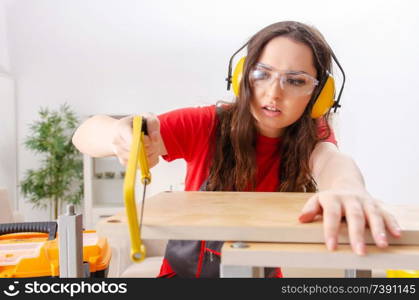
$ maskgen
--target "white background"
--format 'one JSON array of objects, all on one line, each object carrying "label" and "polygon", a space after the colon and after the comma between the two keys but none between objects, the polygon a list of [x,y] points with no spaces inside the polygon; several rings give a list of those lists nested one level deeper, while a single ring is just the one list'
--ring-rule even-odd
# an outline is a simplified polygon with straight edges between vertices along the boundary
[{"label": "white background", "polygon": [[[175,108],[203,104],[210,104],[220,99],[231,99],[232,95],[224,89],[228,60],[233,52],[262,27],[281,20],[295,20],[314,25],[323,33],[346,71],[347,83],[343,96],[338,129],[340,150],[353,156],[364,175],[368,189],[375,196],[387,202],[400,203],[416,203],[419,178],[419,144],[417,130],[419,126],[419,99],[417,92],[419,85],[419,5],[417,1],[277,1],[220,1],[216,0],[206,1],[63,0],[2,0],[0,8],[0,66],[11,73],[16,82],[16,114],[18,149],[18,175],[21,179],[26,169],[36,167],[36,158],[21,146],[29,125],[36,118],[40,106],[54,108],[66,101],[83,118],[94,113],[129,114],[143,112],[161,113]],[[184,164],[180,162],[172,164],[163,164],[152,170],[155,188],[167,189],[168,184],[176,184],[183,180]],[[31,210],[32,206],[19,196],[18,205],[27,219],[43,219],[47,212]],[[8,159],[5,150],[0,151],[0,160]],[[2,115],[13,114],[2,106]],[[15,170],[1,170],[4,174]]]}]

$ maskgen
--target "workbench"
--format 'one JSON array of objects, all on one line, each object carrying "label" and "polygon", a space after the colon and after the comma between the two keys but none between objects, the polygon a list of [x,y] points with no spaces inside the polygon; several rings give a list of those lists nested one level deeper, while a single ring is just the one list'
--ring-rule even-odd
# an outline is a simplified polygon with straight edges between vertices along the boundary
[{"label": "workbench", "polygon": [[[321,217],[310,223],[301,223],[297,220],[302,208],[312,194],[308,193],[215,192],[162,192],[146,199],[143,218],[142,239],[219,240],[226,241],[222,249],[220,273],[222,277],[258,277],[263,274],[261,267],[291,267],[345,269],[345,277],[371,277],[371,269],[410,269],[419,270],[419,206],[411,205],[397,205],[383,204],[385,208],[395,215],[402,229],[402,237],[398,239],[389,237],[389,247],[382,249],[375,246],[370,231],[366,229],[367,256],[359,256],[353,253],[350,246],[346,224],[342,224],[338,239],[339,244],[336,251],[328,251],[324,243],[323,230]],[[107,226],[114,226],[114,230],[127,230],[125,212],[121,212],[107,220]]]}]

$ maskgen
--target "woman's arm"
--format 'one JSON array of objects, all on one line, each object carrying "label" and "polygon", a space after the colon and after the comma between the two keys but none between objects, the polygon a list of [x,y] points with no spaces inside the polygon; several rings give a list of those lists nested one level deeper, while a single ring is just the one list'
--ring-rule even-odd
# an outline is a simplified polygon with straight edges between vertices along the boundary
[{"label": "woman's arm", "polygon": [[[90,118],[80,125],[73,136],[72,141],[76,148],[81,152],[94,157],[117,156],[122,165],[126,165],[128,160],[132,141],[132,125],[133,117],[129,116],[121,119],[115,119],[105,115],[98,115]],[[157,117],[151,114],[143,114],[146,118],[147,122],[148,136],[144,136],[144,143],[150,168],[156,165],[159,160],[159,156],[167,154],[165,146],[160,133],[160,123]]]},{"label": "woman's arm", "polygon": [[373,198],[366,189],[363,177],[359,169],[352,158],[340,152],[334,144],[326,142],[320,142],[315,148],[310,159],[310,164],[313,177],[317,184],[319,192],[309,199],[303,209],[300,219],[301,222],[309,222],[313,220],[315,216],[323,212],[324,235],[328,249],[332,250],[336,249],[338,232],[342,217],[346,218],[350,240],[353,251],[360,255],[365,255],[365,246],[364,235],[366,224],[370,227],[374,240],[379,247],[386,247],[388,244],[386,232],[386,227],[392,235],[396,237],[400,237],[400,230],[397,222],[392,215],[385,211],[380,206],[379,201]]},{"label": "woman's arm", "polygon": [[105,115],[97,115],[88,119],[80,125],[74,134],[72,140],[73,143],[80,152],[87,154],[93,157],[103,157],[116,155],[112,146],[115,129],[118,120]]}]

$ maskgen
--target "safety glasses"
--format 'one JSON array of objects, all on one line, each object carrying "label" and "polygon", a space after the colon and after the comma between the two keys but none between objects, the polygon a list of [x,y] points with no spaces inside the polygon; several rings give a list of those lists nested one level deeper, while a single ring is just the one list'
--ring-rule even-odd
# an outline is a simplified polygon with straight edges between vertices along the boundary
[{"label": "safety glasses", "polygon": [[301,96],[310,95],[313,91],[315,87],[319,84],[319,81],[305,72],[293,71],[288,71],[284,72],[274,71],[272,67],[261,63],[257,63],[255,67],[251,70],[249,76],[251,84],[256,88],[267,88],[271,86],[275,81],[279,81],[279,84],[285,95],[292,97],[297,97]]}]

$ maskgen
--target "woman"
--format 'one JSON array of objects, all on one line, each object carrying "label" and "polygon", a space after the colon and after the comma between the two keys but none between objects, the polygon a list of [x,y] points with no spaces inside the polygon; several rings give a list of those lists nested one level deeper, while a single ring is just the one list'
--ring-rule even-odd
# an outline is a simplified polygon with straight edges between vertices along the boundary
[{"label": "woman", "polygon": [[[352,159],[338,151],[334,137],[327,123],[328,113],[320,118],[313,118],[312,112],[323,83],[331,72],[332,52],[320,33],[312,27],[296,22],[279,22],[266,27],[254,35],[247,44],[247,53],[238,95],[233,103],[215,106],[179,109],[156,117],[146,113],[149,135],[145,141],[150,166],[156,165],[160,156],[169,161],[181,158],[187,161],[187,173],[185,181],[185,190],[291,192],[317,192],[306,203],[300,215],[300,222],[310,222],[319,214],[323,214],[324,236],[328,250],[336,250],[338,232],[342,217],[346,217],[352,250],[359,255],[365,255],[364,231],[367,224],[378,247],[388,246],[386,228],[393,237],[400,237],[400,229],[395,219],[381,208],[378,202],[367,192],[361,173]],[[132,136],[132,116],[119,120],[105,116],[94,116],[82,124],[73,137],[73,142],[81,152],[97,157],[116,155],[123,164],[127,162]],[[170,241],[160,273],[161,277],[183,276],[188,277],[218,277],[218,265],[211,264],[205,253],[218,254],[221,243]],[[280,277],[282,273],[278,270],[270,275]]]}]

